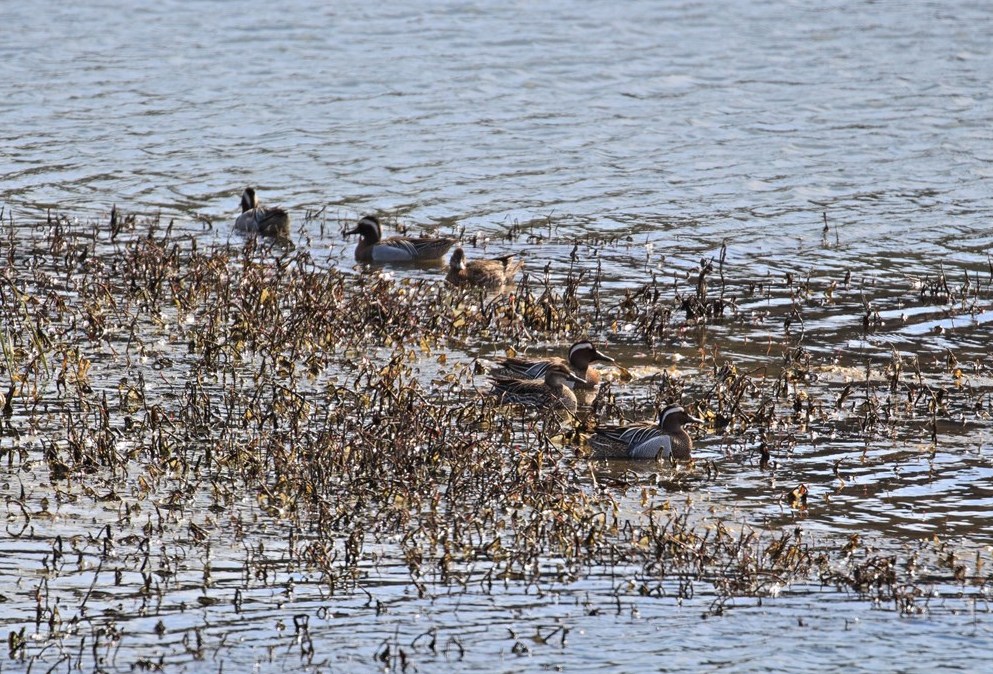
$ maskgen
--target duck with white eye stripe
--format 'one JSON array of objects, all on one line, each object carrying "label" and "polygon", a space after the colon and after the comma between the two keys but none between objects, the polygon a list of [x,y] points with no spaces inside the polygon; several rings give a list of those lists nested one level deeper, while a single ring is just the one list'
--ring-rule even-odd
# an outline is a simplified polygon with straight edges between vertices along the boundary
[{"label": "duck with white eye stripe", "polygon": [[286,210],[278,206],[265,206],[260,203],[253,187],[246,187],[241,196],[241,204],[242,212],[236,220],[235,225],[235,230],[283,239],[287,239],[290,234],[290,217]]},{"label": "duck with white eye stripe", "polygon": [[412,238],[395,236],[383,239],[379,219],[373,215],[366,215],[359,220],[354,229],[345,231],[344,235],[360,234],[360,239],[354,253],[356,261],[382,263],[410,262],[438,260],[456,243],[456,239],[449,237],[423,238]]},{"label": "duck with white eye stripe", "polygon": [[680,404],[669,404],[661,411],[657,424],[642,423],[627,425],[604,425],[597,428],[589,441],[592,452],[591,458],[598,459],[686,460],[690,459],[693,446],[692,439],[682,425],[693,423],[703,423],[702,419],[688,414]]}]

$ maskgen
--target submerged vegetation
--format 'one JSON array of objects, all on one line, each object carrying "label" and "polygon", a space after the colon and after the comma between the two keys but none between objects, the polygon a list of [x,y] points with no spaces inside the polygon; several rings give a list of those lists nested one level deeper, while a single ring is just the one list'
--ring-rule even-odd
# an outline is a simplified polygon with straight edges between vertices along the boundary
[{"label": "submerged vegetation", "polygon": [[[924,464],[907,479],[915,486],[939,481],[945,454],[971,461],[976,475],[989,474],[981,439],[993,410],[993,367],[982,341],[975,349],[844,348],[852,336],[871,342],[895,310],[940,316],[923,336],[945,335],[953,318],[968,337],[989,310],[992,271],[941,269],[885,287],[866,287],[848,273],[834,278],[805,276],[804,268],[757,276],[732,266],[724,252],[689,269],[653,268],[640,285],[608,292],[597,256],[634,247],[625,241],[569,241],[573,254],[560,268],[526,268],[515,289],[495,295],[424,277],[322,265],[306,250],[250,239],[204,244],[197,233],[115,212],[110,223],[80,224],[60,215],[27,224],[4,218],[0,240],[2,464],[7,530],[0,597],[8,660],[42,670],[141,670],[205,658],[238,660],[224,632],[266,603],[278,607],[273,642],[308,666],[328,661],[314,630],[343,606],[380,615],[392,602],[518,590],[542,594],[604,578],[609,590],[584,606],[590,617],[630,602],[705,600],[705,615],[791,591],[841,592],[901,615],[928,614],[939,594],[945,608],[989,612],[991,536],[979,527],[913,534],[886,541],[859,521],[841,522],[837,510],[865,501],[881,509],[903,466]],[[609,380],[590,409],[576,417],[522,411],[489,397],[476,358],[530,345],[553,351],[588,336],[644,364]],[[687,464],[590,462],[586,439],[598,424],[648,419],[669,402],[683,403],[706,422],[694,433],[703,452]],[[422,658],[464,659],[469,644],[428,631],[412,639],[388,638],[368,656],[383,668],[406,669]],[[537,638],[511,636],[510,653],[566,642],[567,625]],[[741,505],[708,497],[710,490],[738,488],[726,476],[737,471],[751,476]],[[683,368],[669,367],[668,353],[688,352]],[[891,476],[853,484],[877,467]],[[403,589],[399,598],[384,587],[384,577]]]}]

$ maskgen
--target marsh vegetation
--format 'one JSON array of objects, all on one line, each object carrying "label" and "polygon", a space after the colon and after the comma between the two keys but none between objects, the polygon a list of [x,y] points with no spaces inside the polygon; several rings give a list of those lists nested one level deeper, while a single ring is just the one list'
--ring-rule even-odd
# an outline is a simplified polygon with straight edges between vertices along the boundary
[{"label": "marsh vegetation", "polygon": [[[991,571],[989,423],[993,380],[987,342],[993,268],[940,266],[873,278],[853,269],[819,272],[807,257],[774,272],[735,265],[726,249],[691,264],[656,258],[631,236],[569,238],[544,221],[508,227],[502,246],[556,245],[569,252],[558,266],[526,266],[515,287],[497,294],[445,285],[444,275],[332,265],[308,248],[248,238],[219,242],[197,228],[116,212],[107,220],[83,223],[61,214],[22,219],[6,214],[0,232],[2,323],[0,472],[6,511],[0,596],[7,666],[35,671],[142,671],[177,666],[228,671],[269,664],[316,671],[345,665],[410,672],[440,662],[484,663],[493,657],[564,657],[593,630],[616,631],[621,616],[689,615],[695,620],[811,596],[822,602],[860,602],[898,617],[966,613],[987,630]],[[625,370],[601,368],[606,383],[591,408],[573,417],[524,412],[488,397],[479,361],[512,349],[553,354],[583,336],[606,345]],[[692,462],[592,462],[586,440],[596,425],[649,419],[668,402],[681,402],[702,418]],[[645,259],[638,282],[621,284],[602,271],[607,258]]]}]

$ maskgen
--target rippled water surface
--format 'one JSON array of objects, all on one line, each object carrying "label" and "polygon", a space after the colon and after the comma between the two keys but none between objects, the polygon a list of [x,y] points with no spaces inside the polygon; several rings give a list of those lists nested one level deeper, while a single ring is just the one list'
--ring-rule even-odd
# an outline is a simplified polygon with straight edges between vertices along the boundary
[{"label": "rippled water surface", "polygon": [[[708,467],[687,473],[651,466],[596,467],[598,484],[616,484],[628,518],[643,517],[639,490],[647,485],[675,495],[700,522],[717,516],[776,536],[799,525],[811,540],[832,545],[854,535],[894,556],[950,540],[962,556],[990,559],[993,489],[990,223],[993,211],[993,6],[966,0],[931,2],[446,2],[58,2],[0,3],[0,202],[5,220],[27,230],[51,209],[80,222],[105,222],[112,207],[169,221],[204,247],[242,241],[230,232],[243,186],[257,184],[262,197],[292,210],[296,248],[310,250],[319,266],[351,270],[354,263],[340,230],[362,213],[377,212],[394,224],[465,235],[469,257],[525,249],[531,274],[564,277],[571,263],[599,270],[605,302],[617,302],[655,277],[663,287],[688,283],[700,260],[720,257],[739,320],[687,326],[655,344],[644,344],[630,325],[605,326],[600,336],[635,379],[616,383],[616,400],[634,416],[649,416],[648,392],[663,371],[692,381],[728,358],[753,375],[779,376],[785,321],[811,358],[806,383],[837,404],[795,434],[771,428],[766,438],[700,431],[697,455]],[[138,592],[141,576],[114,579],[99,566],[101,523],[119,518],[119,504],[97,498],[56,506],[0,545],[0,632],[26,630],[46,667],[68,662],[123,671],[157,662],[191,671],[443,669],[606,671],[980,670],[993,645],[987,587],[969,590],[933,569],[919,578],[934,594],[916,618],[828,586],[791,586],[726,603],[706,580],[645,595],[617,589],[642,582],[636,568],[596,568],[547,588],[508,580],[491,592],[439,589],[419,598],[395,540],[362,561],[363,588],[331,596],[321,576],[286,564],[291,531],[257,511],[248,495],[225,520],[256,531],[255,553],[215,537],[210,549],[178,561],[164,605]],[[117,642],[109,630],[70,654],[46,647],[35,591],[40,582],[93,635],[109,621],[125,635]],[[50,486],[41,468],[24,475],[5,460],[3,490],[39,504]],[[940,388],[952,391],[934,426],[919,399],[902,408],[904,398]],[[270,560],[277,583],[246,579],[245,555]],[[856,422],[872,397],[891,403],[870,434]],[[463,344],[445,352],[455,360],[495,354],[506,344]],[[802,481],[812,492],[807,511],[785,508],[780,495]],[[76,572],[47,577],[56,535]],[[154,519],[202,522],[195,508],[157,511]],[[516,347],[557,354],[564,345],[537,340]],[[395,271],[399,277],[438,279],[437,268]],[[760,443],[773,446],[774,471],[759,466]],[[888,387],[896,363],[913,391]],[[19,514],[8,500],[8,534],[20,530]],[[301,632],[314,642],[317,659],[302,656]],[[134,515],[134,536],[153,515]],[[204,595],[205,567],[217,591]]]}]

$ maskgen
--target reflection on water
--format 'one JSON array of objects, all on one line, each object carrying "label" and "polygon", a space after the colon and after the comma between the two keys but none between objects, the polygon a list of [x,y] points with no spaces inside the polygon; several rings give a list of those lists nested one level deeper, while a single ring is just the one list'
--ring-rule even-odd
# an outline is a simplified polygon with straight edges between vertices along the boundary
[{"label": "reflection on water", "polygon": [[[411,227],[464,233],[470,258],[524,249],[530,275],[563,284],[573,264],[613,308],[647,288],[667,299],[691,289],[702,259],[725,257],[709,286],[729,299],[722,318],[702,324],[674,314],[671,328],[650,334],[634,318],[591,326],[636,378],[628,383],[606,369],[618,407],[629,419],[648,419],[668,377],[681,383],[686,401],[704,400],[726,361],[734,362],[751,425],[699,432],[696,467],[590,465],[580,488],[615,493],[621,520],[641,524],[668,500],[706,531],[720,521],[770,541],[799,527],[812,547],[837,548],[858,535],[855,557],[921,558],[914,576],[932,595],[918,598],[927,620],[833,584],[765,582],[759,597],[718,591],[712,577],[674,578],[621,562],[565,572],[548,559],[539,583],[508,578],[483,588],[485,568],[467,569],[464,587],[429,578],[422,598],[399,541],[386,537],[365,546],[357,575],[335,585],[299,557],[308,540],[341,539],[340,532],[297,531],[246,495],[209,495],[193,475],[180,475],[148,505],[99,472],[71,485],[50,477],[44,447],[72,435],[64,420],[34,429],[16,414],[2,440],[8,535],[0,544],[0,627],[25,636],[43,665],[124,671],[134,667],[376,669],[464,667],[628,671],[665,663],[666,669],[794,670],[823,670],[974,668],[991,647],[987,585],[957,582],[956,567],[981,580],[989,571],[991,484],[990,260],[991,14],[975,3],[734,3],[716,12],[704,5],[649,2],[480,6],[468,4],[268,3],[164,2],[143,8],[43,2],[0,6],[3,139],[1,205],[22,239],[47,249],[44,209],[103,224],[113,203],[128,212],[158,214],[203,248],[244,242],[230,231],[243,185],[250,183],[293,211],[296,243],[321,268],[352,270],[352,246],[339,232],[360,213],[378,211]],[[115,391],[125,368],[143,367],[167,404],[180,399],[188,346],[165,313],[139,364],[122,362],[127,335],[88,354],[106,389]],[[453,339],[444,352],[453,363],[492,356],[508,345],[497,337],[481,345]],[[515,347],[559,355],[567,339],[524,335]],[[79,270],[114,251],[82,236]],[[782,496],[801,482],[811,490],[807,510],[792,509]],[[62,286],[54,271],[40,268],[34,281],[39,294]],[[438,268],[394,270],[395,278],[434,282]],[[50,633],[74,634],[80,647],[45,650]],[[763,414],[776,406],[787,421],[763,423]],[[782,400],[762,397],[782,378]],[[5,317],[17,297],[3,288]],[[205,388],[221,396],[226,382],[206,382]],[[134,447],[134,460],[148,462],[148,448]]]}]

